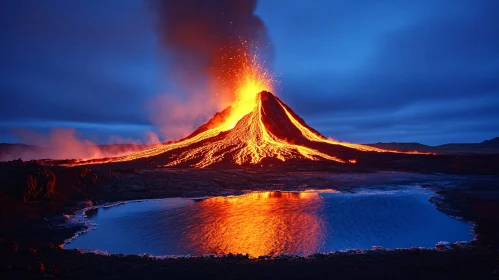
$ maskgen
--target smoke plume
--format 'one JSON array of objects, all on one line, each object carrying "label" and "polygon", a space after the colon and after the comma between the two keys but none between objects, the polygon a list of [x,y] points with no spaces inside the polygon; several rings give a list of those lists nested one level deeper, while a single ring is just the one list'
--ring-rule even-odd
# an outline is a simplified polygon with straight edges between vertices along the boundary
[{"label": "smoke plume", "polygon": [[239,62],[233,60],[236,51],[249,51],[258,49],[259,55],[266,56],[270,50],[270,42],[265,24],[255,13],[257,5],[257,0],[164,0],[152,0],[151,4],[157,16],[157,26],[161,44],[166,48],[175,67],[175,72],[182,75],[182,78],[209,74],[216,77],[223,77],[231,74],[228,68],[237,67],[237,65],[230,65],[229,60],[235,64]]},{"label": "smoke plume", "polygon": [[[165,121],[157,122],[157,116],[152,116],[151,120],[164,132],[163,137],[170,139],[172,135],[185,137],[186,133],[179,132],[200,125],[192,120],[207,119],[207,112],[215,113],[229,105],[234,101],[235,84],[235,77],[245,61],[241,61],[247,55],[258,55],[261,59],[261,64],[272,60],[273,52],[265,24],[255,13],[258,0],[150,0],[150,5],[155,16],[160,45],[165,52],[170,71],[169,76],[174,78],[176,83],[181,89],[183,98],[178,103],[171,99],[160,110],[163,118],[177,119],[179,108],[183,110],[186,105],[190,106],[187,118],[175,121],[175,124],[165,125]],[[158,97],[163,101],[169,99],[164,97]],[[198,91],[200,86],[204,88],[203,92]]]}]

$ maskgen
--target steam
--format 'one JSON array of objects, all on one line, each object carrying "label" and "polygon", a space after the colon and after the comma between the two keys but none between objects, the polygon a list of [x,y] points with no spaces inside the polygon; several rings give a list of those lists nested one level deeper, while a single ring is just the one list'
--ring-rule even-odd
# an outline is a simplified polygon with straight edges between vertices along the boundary
[{"label": "steam", "polygon": [[206,121],[207,110],[209,102],[207,96],[199,93],[195,94],[192,94],[191,97],[196,96],[196,98],[191,98],[184,100],[181,96],[165,94],[154,97],[148,104],[149,110],[151,114],[151,120],[157,128],[163,139],[170,140],[180,139],[187,136],[195,130],[198,124]]},{"label": "steam", "polygon": [[144,140],[140,141],[112,136],[108,145],[99,145],[87,139],[80,139],[77,135],[75,129],[58,128],[54,128],[48,135],[41,133],[25,130],[17,132],[18,136],[22,142],[28,145],[14,145],[6,149],[2,149],[0,155],[0,161],[7,161],[21,158],[22,160],[43,159],[91,159],[109,157],[114,157],[126,155],[132,152],[138,152],[160,143],[158,137],[154,132],[146,131],[144,134]]},{"label": "steam", "polygon": [[[266,61],[271,61],[273,56],[272,48],[265,24],[255,13],[258,0],[150,0],[149,4],[155,16],[160,45],[165,52],[170,71],[169,76],[173,78],[180,90],[174,94],[183,98],[170,98],[165,94],[154,99],[151,103],[151,120],[159,129],[165,139],[177,139],[186,135],[214,114],[232,104],[236,87],[234,81],[241,64],[240,57],[246,54],[256,54]],[[157,111],[163,112],[158,116]]]}]

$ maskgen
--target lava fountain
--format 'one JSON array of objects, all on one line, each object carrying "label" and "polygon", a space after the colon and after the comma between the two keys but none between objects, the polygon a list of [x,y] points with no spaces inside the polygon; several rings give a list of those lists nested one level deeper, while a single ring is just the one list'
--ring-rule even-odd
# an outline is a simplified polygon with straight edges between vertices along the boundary
[{"label": "lava fountain", "polygon": [[232,96],[230,114],[225,118],[221,124],[221,130],[227,130],[232,129],[241,118],[253,111],[257,103],[257,97],[259,92],[264,91],[272,92],[275,82],[275,75],[264,67],[259,61],[258,56],[250,53],[247,42],[243,42],[241,48],[232,48],[228,53],[233,55],[221,59],[222,63],[221,68],[227,71],[217,78],[216,85],[223,90],[230,93],[225,95]]}]

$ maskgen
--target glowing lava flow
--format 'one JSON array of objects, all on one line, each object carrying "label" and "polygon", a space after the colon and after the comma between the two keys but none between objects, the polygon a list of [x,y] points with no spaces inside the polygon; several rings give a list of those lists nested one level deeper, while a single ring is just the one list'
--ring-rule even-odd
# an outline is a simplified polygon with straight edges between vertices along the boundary
[{"label": "glowing lava flow", "polygon": [[120,157],[85,161],[73,161],[68,165],[94,164],[112,162],[122,162],[151,159],[156,166],[179,166],[205,167],[219,163],[228,163],[240,165],[247,164],[259,164],[265,159],[276,159],[280,161],[285,161],[293,159],[324,160],[345,163],[356,164],[356,159],[348,158],[342,159],[335,156],[334,149],[351,149],[355,151],[378,152],[399,152],[385,150],[369,146],[334,141],[327,139],[309,127],[283,103],[269,92],[274,81],[273,76],[257,63],[257,56],[249,57],[244,53],[241,66],[233,81],[237,84],[235,99],[226,117],[221,121],[213,122],[217,125],[202,127],[194,134],[175,143],[165,144],[146,150]]},{"label": "glowing lava flow", "polygon": [[[88,163],[120,162],[156,156],[174,150],[180,150],[182,151],[163,166],[174,166],[188,162],[192,162],[191,166],[196,167],[204,167],[227,160],[236,164],[240,165],[248,163],[253,164],[259,163],[265,158],[274,158],[284,161],[291,159],[298,159],[303,158],[311,160],[317,160],[324,159],[344,163],[345,161],[338,158],[308,147],[289,143],[286,141],[277,137],[268,131],[262,121],[262,114],[263,110],[260,98],[262,92],[254,98],[259,100],[256,104],[251,112],[238,121],[234,128],[229,130],[223,137],[219,136],[226,130],[227,122],[215,128],[207,130],[199,134],[176,143],[159,146],[151,149],[121,157],[109,159],[101,161],[80,162],[79,164]],[[207,143],[202,143],[205,139]]]},{"label": "glowing lava flow", "polygon": [[174,166],[190,160],[196,160],[201,155],[203,155],[201,159],[192,166],[199,167],[205,167],[224,160],[227,155],[231,157],[229,160],[239,165],[247,163],[254,164],[260,163],[265,158],[276,158],[282,161],[293,158],[304,158],[312,160],[325,159],[340,162],[345,162],[335,157],[304,146],[292,144],[278,138],[267,131],[262,121],[262,103],[258,102],[256,106],[251,113],[244,116],[230,132],[225,137],[221,138],[202,146],[187,150],[180,154],[176,159],[166,164],[166,166]]}]

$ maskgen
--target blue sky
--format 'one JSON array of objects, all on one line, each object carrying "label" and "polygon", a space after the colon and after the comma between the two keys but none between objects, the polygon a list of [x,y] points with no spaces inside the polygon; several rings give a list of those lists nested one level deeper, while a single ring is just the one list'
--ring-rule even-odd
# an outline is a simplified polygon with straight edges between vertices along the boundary
[{"label": "blue sky", "polygon": [[[408,1],[318,1],[267,0],[260,2],[256,12],[266,24],[275,50],[273,69],[279,76],[280,83],[275,93],[312,126],[325,135],[336,139],[363,143],[397,141],[436,144],[455,142],[477,142],[499,136],[499,1],[434,0]],[[23,0],[0,2],[0,72],[0,142],[19,142],[19,130],[47,131],[53,127],[75,128],[82,137],[105,144],[111,136],[139,139],[146,130],[156,130],[154,112],[149,106],[158,94],[177,95],[175,80],[167,75],[169,67],[160,56],[162,52],[151,18],[151,10],[140,0],[118,1],[102,1]],[[203,118],[196,118],[193,127],[203,122]],[[206,118],[216,112],[205,112]]]}]

